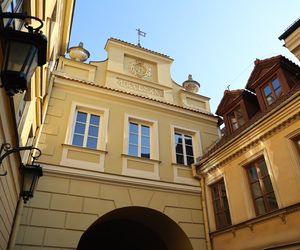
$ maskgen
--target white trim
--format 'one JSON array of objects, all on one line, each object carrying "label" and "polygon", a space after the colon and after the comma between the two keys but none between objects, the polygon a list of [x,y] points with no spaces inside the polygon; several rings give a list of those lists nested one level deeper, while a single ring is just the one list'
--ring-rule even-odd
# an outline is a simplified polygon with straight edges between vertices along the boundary
[{"label": "white trim", "polygon": [[[170,128],[171,143],[172,161],[173,163],[177,163],[176,159],[175,142],[174,135],[175,137],[175,132],[178,131],[179,133],[183,133],[191,136],[192,138],[193,147],[194,161],[195,164],[196,160],[196,156],[197,156],[201,155],[202,149],[201,147],[200,132],[199,130],[195,130],[188,128],[183,127],[172,124],[171,123]],[[185,160],[184,160],[185,162],[187,161]]]},{"label": "white trim", "polygon": [[128,154],[129,138],[129,123],[130,121],[135,122],[142,125],[146,125],[150,127],[150,159],[159,160],[159,150],[158,129],[158,121],[142,117],[131,115],[127,113],[125,113],[124,126],[124,133],[123,150],[123,154]]},{"label": "white trim", "polygon": [[[60,165],[63,165],[75,168],[86,170],[90,170],[95,171],[104,172],[104,168],[105,152],[99,150],[82,147],[71,145],[63,144],[62,159],[61,157]],[[84,160],[79,160],[68,158],[68,154],[70,150],[77,151],[81,153],[92,154],[98,157],[99,160],[98,163],[95,163]]]},{"label": "white trim", "polygon": [[[127,176],[138,177],[147,179],[160,180],[159,171],[159,164],[158,162],[154,162],[146,158],[138,157],[134,157],[135,159],[130,158],[133,156],[126,157],[124,154],[122,157],[122,175]],[[128,160],[131,160],[137,162],[144,163],[153,164],[153,172],[129,168],[128,165]]]},{"label": "white trim", "polygon": [[181,183],[191,185],[196,185],[194,186],[200,185],[199,180],[196,179],[192,177],[190,178],[179,176],[178,171],[178,170],[182,169],[185,170],[189,170],[191,173],[191,177],[192,175],[192,168],[189,166],[184,166],[172,164],[173,169],[174,181],[174,182],[179,183]]},{"label": "white trim", "polygon": [[88,105],[84,103],[74,102],[72,102],[71,107],[69,118],[69,120],[64,143],[67,144],[72,144],[72,140],[76,117],[75,116],[77,110],[89,113],[95,113],[95,114],[100,116],[100,122],[98,136],[97,149],[105,151],[107,147],[107,131],[108,127],[109,109],[94,105]]},{"label": "white trim", "polygon": [[[159,161],[159,148],[158,125],[158,121],[125,113],[124,118],[124,132],[123,139],[124,137],[123,145],[122,168],[122,174],[125,175],[158,180],[160,179],[159,172],[159,162],[154,162],[150,160],[154,160]],[[141,157],[125,157],[128,155],[129,141],[129,122],[133,121],[141,125],[146,125],[150,127],[150,159]],[[153,164],[154,171],[152,172],[128,168],[128,160],[132,160],[138,162],[145,163],[149,163]],[[140,141],[140,135],[139,138]]]}]

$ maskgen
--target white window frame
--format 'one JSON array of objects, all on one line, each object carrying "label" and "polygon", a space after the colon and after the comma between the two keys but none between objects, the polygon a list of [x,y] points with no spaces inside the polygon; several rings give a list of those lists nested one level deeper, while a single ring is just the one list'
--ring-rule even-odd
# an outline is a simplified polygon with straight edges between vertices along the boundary
[{"label": "white window frame", "polygon": [[159,160],[159,153],[158,132],[158,121],[136,116],[131,115],[126,113],[125,115],[124,124],[124,137],[123,150],[123,154],[128,155],[129,155],[129,124],[130,122],[137,123],[139,126],[139,134],[138,138],[139,142],[138,149],[138,155],[140,156],[132,156],[134,157],[138,157],[142,159],[149,159],[149,158],[141,157],[141,142],[140,144],[141,136],[140,132],[141,126],[141,125],[145,125],[150,127],[150,159],[155,160]]},{"label": "white window frame", "polygon": [[176,157],[175,140],[175,133],[179,133],[183,135],[187,135],[192,137],[194,164],[196,161],[196,157],[201,155],[202,149],[201,150],[200,137],[200,132],[196,130],[189,129],[174,125],[171,125],[171,139],[172,147],[171,145],[172,151],[172,163],[175,164],[179,165],[190,166],[191,165],[187,165],[186,155],[185,142],[183,144],[184,164],[177,163]]},{"label": "white window frame", "polygon": [[[187,162],[187,156],[188,156],[186,151],[186,147],[185,138],[187,136],[191,137],[192,141],[192,145],[193,157],[194,160],[192,164],[195,163],[195,159],[194,146],[194,140],[192,135],[191,134],[180,132],[182,131],[175,130],[174,133],[174,138],[176,134],[180,134],[183,139],[182,142],[183,151],[183,165],[189,166]],[[177,155],[176,148],[175,149],[175,156]],[[178,164],[182,164],[182,163],[177,163],[177,157],[176,159],[176,163]],[[175,140],[174,142],[174,146],[176,146]]]},{"label": "white window frame", "polygon": [[[70,143],[75,146],[81,146],[73,144],[73,140],[75,135],[75,129],[77,121],[79,123],[85,124],[85,129],[84,134],[79,134],[83,136],[83,145],[80,147],[91,148],[87,146],[87,142],[88,138],[89,137],[96,138],[97,142],[96,149],[98,148],[99,140],[99,136],[100,128],[102,120],[102,116],[99,114],[95,112],[88,112],[84,111],[81,109],[77,109],[75,112],[75,114],[73,122],[73,127],[71,139]],[[99,118],[98,130],[98,134],[96,137],[94,136],[89,136],[88,133],[89,129],[91,125],[90,121],[91,117],[91,115],[98,116]],[[76,119],[79,112],[87,115],[87,119],[85,123],[79,122]],[[92,149],[94,149],[93,147]]]},{"label": "white window frame", "polygon": [[92,148],[86,147],[87,134],[89,124],[87,122],[86,124],[83,147],[81,146],[73,145],[72,143],[76,121],[77,113],[78,111],[87,113],[90,117],[91,114],[97,115],[101,118],[100,119],[97,142],[97,146],[95,149],[106,151],[107,133],[107,128],[109,112],[108,109],[103,108],[98,106],[88,105],[80,103],[72,103],[71,108],[69,120],[69,125],[66,132],[65,144],[71,145],[77,147],[82,147],[84,148],[93,150],[95,148]]},{"label": "white window frame", "polygon": [[[130,123],[132,123],[137,124],[138,128],[138,132],[137,134],[138,138],[138,142],[137,146],[138,150],[138,154],[137,157],[145,158],[147,159],[151,159],[151,141],[152,143],[151,136],[151,125],[134,121],[129,120],[129,137],[127,138],[130,138]],[[149,129],[149,139],[150,143],[149,148],[150,152],[148,153],[150,154],[149,158],[145,157],[142,157],[142,150],[141,150],[143,146],[142,143],[142,126],[147,126]],[[128,156],[129,154],[129,148],[130,144],[128,141]]]}]

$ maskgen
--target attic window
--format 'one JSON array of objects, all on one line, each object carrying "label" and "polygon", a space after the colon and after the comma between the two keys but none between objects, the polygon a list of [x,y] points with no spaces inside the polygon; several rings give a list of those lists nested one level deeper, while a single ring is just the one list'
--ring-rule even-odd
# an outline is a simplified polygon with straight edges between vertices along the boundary
[{"label": "attic window", "polygon": [[238,128],[242,126],[245,122],[245,121],[242,110],[240,106],[237,107],[237,108],[232,111],[232,112],[228,114],[228,119],[230,123],[231,127],[231,130],[234,131]]},{"label": "attic window", "polygon": [[277,99],[282,95],[282,88],[280,83],[278,79],[276,78],[269,83],[263,87],[263,91],[267,106],[268,105],[270,105]]}]

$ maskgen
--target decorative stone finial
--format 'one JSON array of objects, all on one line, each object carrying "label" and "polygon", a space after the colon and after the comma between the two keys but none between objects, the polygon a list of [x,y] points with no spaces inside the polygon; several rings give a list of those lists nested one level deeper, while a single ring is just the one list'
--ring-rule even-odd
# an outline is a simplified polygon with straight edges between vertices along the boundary
[{"label": "decorative stone finial", "polygon": [[188,80],[184,81],[183,83],[183,87],[188,91],[193,93],[197,93],[199,91],[200,85],[197,81],[193,80],[192,76],[190,73],[188,76]]},{"label": "decorative stone finial", "polygon": [[73,47],[69,48],[68,52],[71,59],[77,61],[83,62],[87,60],[90,56],[90,52],[83,48],[83,44],[81,41],[78,46]]}]

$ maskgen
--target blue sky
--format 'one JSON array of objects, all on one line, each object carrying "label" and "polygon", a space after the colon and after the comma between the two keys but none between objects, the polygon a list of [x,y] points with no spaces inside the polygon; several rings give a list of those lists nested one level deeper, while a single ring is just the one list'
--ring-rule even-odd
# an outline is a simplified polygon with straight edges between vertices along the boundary
[{"label": "blue sky", "polygon": [[177,0],[156,0],[146,1],[128,0],[124,1],[118,0],[103,1],[99,0],[76,0],[76,4],[70,43],[70,47],[77,45],[81,40],[91,55],[90,60],[95,61],[105,60],[107,56],[104,46],[108,38],[113,37],[132,43],[137,44],[137,27],[148,34],[141,38],[141,46],[168,55],[174,60],[171,70],[171,74],[174,81],[180,84],[187,79],[188,74],[192,74],[194,79],[198,81],[201,85],[199,94],[211,97],[210,101],[212,112],[216,110],[226,88],[230,83],[230,89],[244,88],[251,72],[256,58],[262,59],[281,54],[298,64],[300,62],[283,46],[283,42],[277,39],[294,21],[300,17],[300,0],[294,0],[214,0],[210,1],[192,0],[181,1]]}]

